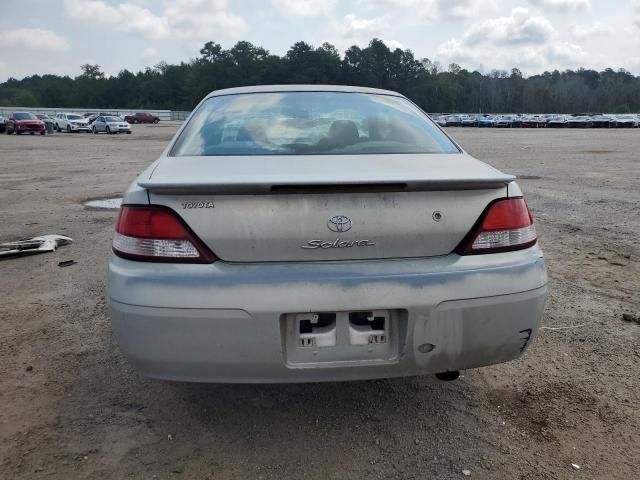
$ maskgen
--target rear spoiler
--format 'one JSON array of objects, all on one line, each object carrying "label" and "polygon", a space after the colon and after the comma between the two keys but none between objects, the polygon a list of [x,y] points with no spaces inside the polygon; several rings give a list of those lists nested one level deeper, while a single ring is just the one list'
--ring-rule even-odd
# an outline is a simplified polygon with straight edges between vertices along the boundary
[{"label": "rear spoiler", "polygon": [[392,180],[378,181],[338,182],[340,181],[312,182],[297,181],[283,182],[253,181],[237,178],[209,180],[197,179],[184,179],[167,181],[147,179],[138,181],[138,185],[155,193],[164,194],[315,194],[338,193],[366,193],[389,192],[487,189],[504,187],[517,178],[512,175],[496,173],[496,176],[479,178],[431,179],[413,179],[405,181]]}]

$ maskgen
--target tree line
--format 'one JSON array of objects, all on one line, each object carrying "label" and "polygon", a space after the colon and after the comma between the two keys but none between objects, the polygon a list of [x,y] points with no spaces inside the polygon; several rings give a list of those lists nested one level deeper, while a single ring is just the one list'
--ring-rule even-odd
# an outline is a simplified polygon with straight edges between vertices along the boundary
[{"label": "tree line", "polygon": [[190,110],[210,91],[229,87],[262,84],[343,84],[390,89],[404,93],[427,112],[494,112],[509,113],[600,112],[619,113],[640,111],[640,78],[624,70],[606,69],[600,72],[587,69],[556,71],[525,77],[516,67],[510,71],[494,70],[487,74],[467,70],[454,63],[445,67],[427,58],[417,59],[411,50],[391,49],[380,39],[372,39],[366,47],[352,46],[341,56],[336,48],[328,42],[316,47],[304,42],[297,42],[282,56],[275,55],[263,48],[242,40],[228,50],[213,42],[207,42],[200,51],[200,57],[176,64],[163,62],[135,73],[125,69],[114,76],[106,76],[98,65],[83,64],[79,76],[35,75],[18,80],[12,77],[0,85],[0,106],[43,107],[83,107],[99,109],[120,108]]}]

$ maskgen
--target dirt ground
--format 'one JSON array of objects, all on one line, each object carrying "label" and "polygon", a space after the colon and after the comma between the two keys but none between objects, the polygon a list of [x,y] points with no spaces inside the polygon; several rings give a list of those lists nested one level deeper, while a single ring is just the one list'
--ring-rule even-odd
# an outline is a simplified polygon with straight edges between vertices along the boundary
[{"label": "dirt ground", "polygon": [[[203,479],[454,479],[466,477],[496,479],[640,479],[640,324],[623,320],[622,313],[640,311],[640,130],[533,130],[453,129],[449,131],[469,152],[503,170],[518,175],[536,220],[549,269],[550,295],[540,336],[518,362],[466,372],[457,382],[441,383],[429,377],[333,384],[248,386],[174,384],[145,379],[130,369],[113,341],[105,297],[106,263],[116,211],[87,210],[81,203],[90,198],[118,196],[133,178],[162,151],[177,125],[164,124],[134,127],[133,135],[56,134],[49,136],[0,136],[0,242],[54,232],[71,236],[75,242],[53,253],[0,262],[0,479],[190,478]],[[75,259],[78,264],[60,269],[57,261]]]}]

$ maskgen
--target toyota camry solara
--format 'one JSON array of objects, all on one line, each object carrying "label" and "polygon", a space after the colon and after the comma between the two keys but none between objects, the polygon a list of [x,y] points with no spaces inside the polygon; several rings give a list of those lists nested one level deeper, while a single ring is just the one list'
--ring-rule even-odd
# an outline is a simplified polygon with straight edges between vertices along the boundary
[{"label": "toyota camry solara", "polygon": [[237,88],[212,92],[196,108],[160,157],[135,180],[125,194],[114,237],[108,284],[113,330],[123,353],[142,374],[161,379],[206,382],[298,382],[366,379],[434,373],[452,379],[459,370],[505,362],[519,357],[536,336],[546,296],[546,270],[530,211],[515,178],[469,156],[413,103],[396,92],[356,87],[291,85]]}]

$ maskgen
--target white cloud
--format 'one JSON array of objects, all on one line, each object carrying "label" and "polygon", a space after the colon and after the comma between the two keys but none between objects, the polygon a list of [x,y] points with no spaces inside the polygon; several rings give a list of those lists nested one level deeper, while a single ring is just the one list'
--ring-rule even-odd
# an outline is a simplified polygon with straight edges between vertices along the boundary
[{"label": "white cloud", "polygon": [[489,5],[494,2],[491,0],[362,0],[363,3],[379,10],[381,5],[385,5],[393,9],[402,9],[408,11],[414,12],[422,19],[433,21],[438,21],[447,20],[452,21],[465,19],[469,18],[479,11],[486,11]]},{"label": "white cloud", "polygon": [[555,43],[548,48],[547,53],[547,57],[552,64],[559,65],[565,65],[568,67],[581,65],[586,59],[586,55],[583,49],[578,45],[565,42],[558,42],[560,43]]},{"label": "white cloud", "polygon": [[552,68],[574,68],[589,59],[579,45],[562,41],[551,24],[545,17],[530,14],[528,10],[523,8],[515,8],[509,16],[483,20],[471,25],[461,38],[453,38],[441,44],[437,50],[436,59],[444,63],[455,62],[469,68],[482,70],[485,66],[491,68],[509,69],[516,66],[525,70],[537,71]]},{"label": "white cloud", "polygon": [[475,65],[479,65],[483,62],[477,55],[464,45],[457,39],[450,39],[439,46],[437,52],[437,58],[443,58],[448,61],[457,62],[468,65],[472,64]]},{"label": "white cloud", "polygon": [[432,20],[455,20],[468,18],[471,16],[479,2],[472,0],[424,0],[420,2],[418,13],[422,18],[426,18]]},{"label": "white cloud", "polygon": [[226,11],[227,7],[227,0],[176,0],[167,4],[159,15],[140,5],[132,2],[108,3],[104,0],[65,0],[65,6],[68,16],[74,20],[103,24],[120,31],[140,34],[151,39],[159,39],[171,37],[199,40],[210,39],[213,35],[222,36],[232,36],[242,33],[246,26],[243,19]]},{"label": "white cloud", "polygon": [[610,35],[613,31],[610,26],[597,21],[591,24],[583,25],[573,25],[569,28],[569,32],[572,37],[576,39],[585,39],[590,37],[599,36]]},{"label": "white cloud", "polygon": [[364,39],[362,38],[375,36],[381,32],[384,26],[384,21],[382,17],[374,18],[360,18],[354,13],[348,13],[343,19],[340,30],[345,38],[354,39]]},{"label": "white cloud", "polygon": [[388,46],[390,50],[400,49],[403,50],[406,48],[403,43],[393,39],[383,39],[384,43]]},{"label": "white cloud", "polygon": [[453,62],[458,63],[464,67],[483,71],[487,68],[508,70],[516,66],[526,72],[537,72],[543,69],[563,69],[583,66],[587,57],[584,51],[578,45],[563,43],[537,46],[525,45],[515,46],[511,48],[502,48],[489,51],[485,48],[471,48],[455,40],[450,40],[439,47],[437,51],[436,60],[446,64]]},{"label": "white cloud", "polygon": [[286,15],[309,17],[315,16],[328,15],[332,11],[336,4],[337,0],[272,0],[273,5]]},{"label": "white cloud", "polygon": [[104,0],[65,0],[65,8],[69,17],[75,20],[91,23],[98,23],[111,26],[119,31],[138,33],[153,39],[165,37],[169,34],[169,28],[165,20],[143,7],[134,3],[107,4]]},{"label": "white cloud", "polygon": [[533,4],[542,7],[556,10],[561,11],[569,11],[588,10],[591,8],[591,4],[590,0],[528,0]]},{"label": "white cloud", "polygon": [[44,50],[52,52],[61,52],[69,49],[69,44],[66,38],[50,30],[38,29],[20,28],[20,29],[0,31],[0,44],[4,48],[18,47],[36,50]]},{"label": "white cloud", "polygon": [[142,53],[142,57],[145,59],[150,59],[158,56],[158,50],[152,47],[148,47],[144,49]]},{"label": "white cloud", "polygon": [[381,39],[390,50],[394,50],[398,48],[403,50],[407,47],[400,41],[392,37],[388,37],[386,33],[390,31],[390,21],[387,17],[383,16],[368,18],[362,17],[355,13],[349,13],[339,20],[331,22],[332,36],[332,43],[336,44],[338,50],[345,50],[353,45],[365,46],[374,38]]},{"label": "white cloud", "polygon": [[464,35],[463,40],[464,44],[473,45],[480,43],[509,44],[523,44],[528,43],[537,44],[547,41],[555,31],[551,24],[545,17],[532,15],[529,12],[527,8],[514,8],[509,17],[500,17],[493,19],[489,19],[473,24]]},{"label": "white cloud", "polygon": [[222,37],[229,37],[236,38],[246,30],[246,24],[244,19],[227,11],[227,2],[223,0],[177,0],[164,10],[163,15],[169,25],[173,36],[180,38],[191,39],[201,41]]}]

